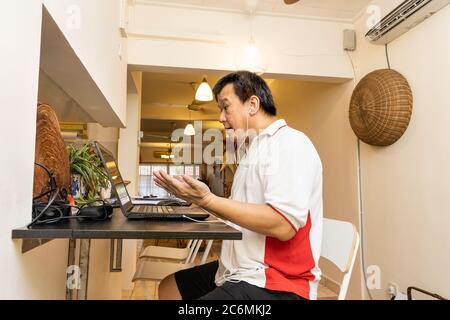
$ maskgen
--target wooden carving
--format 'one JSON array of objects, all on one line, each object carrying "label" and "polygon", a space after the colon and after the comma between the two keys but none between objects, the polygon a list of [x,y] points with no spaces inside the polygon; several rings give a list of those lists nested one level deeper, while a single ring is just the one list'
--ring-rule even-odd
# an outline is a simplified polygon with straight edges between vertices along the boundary
[{"label": "wooden carving", "polygon": [[[59,121],[54,110],[49,105],[43,104],[38,104],[37,113],[36,139],[35,156],[35,162],[42,164],[53,171],[59,189],[69,191],[70,183],[70,172],[68,155],[66,147],[60,131]],[[44,191],[48,191],[48,183],[49,179],[47,173],[41,168],[35,165],[34,174],[33,196],[35,197]]]}]

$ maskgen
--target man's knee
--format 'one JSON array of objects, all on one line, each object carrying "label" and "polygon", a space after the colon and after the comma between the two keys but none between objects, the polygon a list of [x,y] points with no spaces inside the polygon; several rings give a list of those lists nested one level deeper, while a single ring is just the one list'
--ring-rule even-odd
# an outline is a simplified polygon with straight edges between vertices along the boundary
[{"label": "man's knee", "polygon": [[181,300],[182,298],[177,285],[176,282],[174,274],[171,274],[162,280],[159,285],[158,292],[158,296],[159,300]]}]

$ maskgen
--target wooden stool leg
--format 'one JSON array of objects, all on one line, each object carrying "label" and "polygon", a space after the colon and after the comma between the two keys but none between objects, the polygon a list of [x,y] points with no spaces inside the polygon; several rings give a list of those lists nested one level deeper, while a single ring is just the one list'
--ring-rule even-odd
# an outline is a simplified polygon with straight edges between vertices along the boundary
[{"label": "wooden stool leg", "polygon": [[[71,239],[69,240],[68,261],[67,265],[68,269],[66,270],[69,270],[69,268],[73,268],[74,265],[75,267],[75,259],[76,243],[76,239]],[[69,283],[71,276],[67,271],[66,286],[66,300],[75,300],[75,289],[69,287]]]},{"label": "wooden stool leg", "polygon": [[80,277],[81,283],[81,287],[79,291],[78,290],[77,300],[87,300],[88,278],[89,265],[90,243],[90,239],[81,239],[80,242],[80,254],[79,263],[80,271],[81,279]]}]

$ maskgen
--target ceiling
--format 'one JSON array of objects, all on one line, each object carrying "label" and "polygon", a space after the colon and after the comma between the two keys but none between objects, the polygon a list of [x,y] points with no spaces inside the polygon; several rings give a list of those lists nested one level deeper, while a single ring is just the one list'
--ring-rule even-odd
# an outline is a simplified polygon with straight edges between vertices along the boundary
[{"label": "ceiling", "polygon": [[[172,73],[143,72],[142,85],[142,103],[143,107],[187,108],[187,105],[193,102],[196,88],[201,82],[205,75],[197,73],[188,73],[184,72]],[[214,100],[210,102],[202,104],[202,108],[219,116],[219,110],[216,101]],[[225,73],[205,76],[212,89],[217,82]],[[274,79],[264,79],[270,84]]]},{"label": "ceiling", "polygon": [[142,2],[155,3],[167,5],[184,6],[192,6],[206,9],[215,10],[242,11],[247,9],[247,3],[257,3],[255,14],[273,14],[327,19],[344,20],[351,22],[355,21],[360,14],[372,0],[303,0],[291,5],[286,5],[283,0],[201,0],[167,0],[161,1],[145,0],[141,0]]},{"label": "ceiling", "polygon": [[[178,120],[171,120],[149,119],[141,119],[141,130],[145,132],[162,133],[160,134],[167,133],[171,133],[173,128],[174,130],[179,129],[184,129],[189,122],[190,121]],[[210,129],[216,129],[223,130],[223,125],[218,121],[202,121],[202,127],[203,131]]]},{"label": "ceiling", "polygon": [[[195,91],[198,85],[202,82],[203,76],[202,74],[189,73],[164,73],[144,72],[142,82],[142,105],[147,106],[152,105],[156,106],[179,107],[185,107],[193,101],[195,95]],[[208,76],[207,81],[212,88],[218,80],[220,76]],[[212,101],[203,105],[203,107],[211,109],[217,109],[216,101]]]},{"label": "ceiling", "polygon": [[[203,116],[203,119],[219,119],[219,110],[215,101],[202,104],[203,111],[188,111],[187,106],[193,102],[196,88],[200,83],[205,75],[194,71],[182,71],[178,70],[171,72],[144,72],[142,82],[142,108],[148,110],[164,109],[165,113],[164,117],[145,117],[153,119],[142,119],[142,131],[150,134],[161,135],[169,135],[171,131],[171,120],[156,120],[160,119],[175,119],[176,128],[184,127],[187,123],[192,114],[192,119],[202,119],[202,115],[209,115],[209,118]],[[311,18],[339,20],[354,22],[372,0],[301,0],[297,3],[292,5],[286,5],[283,0],[163,0],[139,0],[139,2],[157,5],[209,10],[222,10],[234,12],[244,12],[250,3],[257,3],[256,14],[263,14],[287,16],[296,16],[303,18]],[[223,74],[215,73],[207,73],[208,84],[213,87]],[[167,140],[147,137],[143,140],[148,143],[167,142]],[[270,83],[274,79],[265,79]]]},{"label": "ceiling", "polygon": [[[220,114],[219,109],[215,100],[210,102],[201,104],[202,111],[189,111],[188,105],[193,102],[195,94],[195,89],[202,80],[205,75],[198,73],[189,73],[181,71],[177,73],[173,72],[160,73],[162,72],[143,72],[142,81],[142,114],[148,114],[145,110],[156,109],[165,109],[169,111],[166,115],[166,118],[156,117],[143,117],[141,120],[141,129],[144,133],[144,137],[141,141],[147,143],[169,142],[169,138],[154,137],[157,136],[170,136],[173,129],[185,128],[188,123],[197,120],[201,120],[203,131],[213,128],[223,130],[223,125],[218,121],[211,121],[211,119],[219,119]],[[216,83],[225,73],[221,74],[210,74],[205,77],[212,89]],[[266,78],[264,78],[269,85],[275,80]]]},{"label": "ceiling", "polygon": [[[141,146],[146,147],[155,147],[162,143],[168,144],[173,129],[185,128],[188,123],[194,123],[194,121],[201,121],[202,128],[203,132],[209,129],[215,129],[224,130],[223,124],[218,121],[220,115],[218,106],[215,100],[210,102],[201,104],[202,111],[189,111],[187,105],[193,102],[195,94],[194,88],[200,83],[205,75],[203,74],[190,73],[179,71],[178,73],[172,72],[161,73],[155,72],[143,72],[142,81],[142,114],[147,114],[144,110],[155,109],[165,109],[169,110],[166,118],[160,118],[142,117],[141,122],[141,129],[144,133]],[[216,83],[225,73],[214,73],[206,76],[208,82],[212,89]],[[275,80],[266,78],[264,78],[269,85]]]},{"label": "ceiling", "polygon": [[[141,130],[145,134],[141,140],[141,147],[163,148],[167,148],[170,146],[174,147],[183,144],[180,142],[173,142],[171,138],[172,130],[180,129],[184,129],[189,122],[190,121],[178,120],[171,120],[149,119],[141,119]],[[207,129],[218,129],[223,135],[224,126],[218,121],[202,121],[201,125],[203,134]],[[208,144],[211,142],[202,140],[199,142],[194,139],[193,144],[195,145]]]}]

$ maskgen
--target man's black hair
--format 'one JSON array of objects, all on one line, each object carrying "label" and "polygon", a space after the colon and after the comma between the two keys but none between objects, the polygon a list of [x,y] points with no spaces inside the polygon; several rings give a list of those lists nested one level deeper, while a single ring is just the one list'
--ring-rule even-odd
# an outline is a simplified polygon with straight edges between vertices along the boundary
[{"label": "man's black hair", "polygon": [[248,71],[238,71],[229,74],[220,79],[213,88],[213,92],[217,102],[218,96],[224,87],[229,84],[232,83],[236,94],[242,103],[246,102],[253,94],[260,99],[260,104],[265,113],[275,116],[276,114],[276,109],[271,91],[264,79],[256,74]]}]

